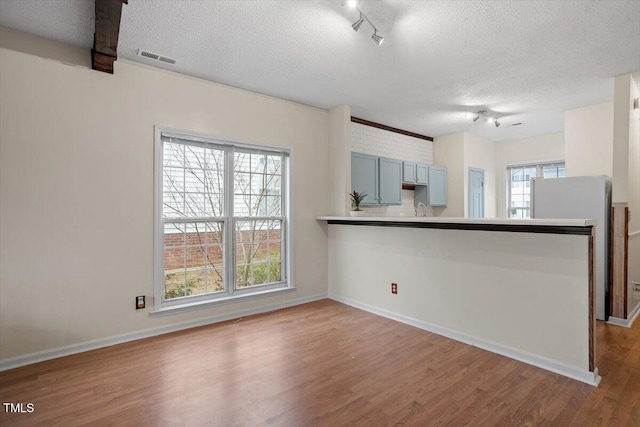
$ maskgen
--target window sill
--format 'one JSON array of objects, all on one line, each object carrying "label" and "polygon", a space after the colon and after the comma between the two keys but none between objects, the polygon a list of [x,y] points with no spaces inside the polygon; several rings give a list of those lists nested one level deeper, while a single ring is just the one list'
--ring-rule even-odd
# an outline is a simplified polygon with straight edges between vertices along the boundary
[{"label": "window sill", "polygon": [[214,306],[254,299],[264,296],[268,296],[280,293],[286,293],[297,289],[293,286],[290,287],[278,288],[231,296],[202,301],[193,302],[170,306],[165,307],[155,308],[149,312],[149,315],[153,317],[159,317],[186,312],[207,308]]}]

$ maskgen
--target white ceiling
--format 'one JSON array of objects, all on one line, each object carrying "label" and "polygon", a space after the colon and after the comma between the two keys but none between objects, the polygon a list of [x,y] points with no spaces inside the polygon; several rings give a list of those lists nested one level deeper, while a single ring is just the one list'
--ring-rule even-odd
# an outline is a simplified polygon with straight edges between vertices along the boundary
[{"label": "white ceiling", "polygon": [[[357,19],[357,12],[341,6],[341,0],[270,0],[254,1],[130,0],[123,10],[118,51],[120,57],[327,109],[342,104],[350,105],[355,116],[431,136],[466,131],[498,141],[562,131],[565,110],[612,100],[614,76],[630,72],[640,81],[640,0],[584,1],[533,1],[511,0],[442,1],[362,0],[360,8],[374,23],[386,40],[379,48],[370,38],[372,31],[365,22],[357,34],[350,26]],[[93,0],[1,0],[0,5],[0,24],[74,45],[91,47],[93,37]],[[484,123],[473,123],[464,117],[465,110],[493,110],[503,124],[500,128]],[[135,55],[139,48],[177,59],[175,66],[149,62]],[[523,126],[509,126],[520,121]]]}]

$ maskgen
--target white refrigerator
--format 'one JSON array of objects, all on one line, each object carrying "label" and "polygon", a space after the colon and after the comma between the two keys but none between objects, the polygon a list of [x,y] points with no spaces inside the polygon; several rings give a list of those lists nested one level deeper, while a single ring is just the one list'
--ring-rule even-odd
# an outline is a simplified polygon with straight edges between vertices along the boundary
[{"label": "white refrigerator", "polygon": [[551,178],[549,179],[533,178],[531,185],[532,208],[531,213],[532,218],[592,219],[596,219],[596,244],[595,249],[596,261],[595,291],[596,303],[596,319],[605,320],[609,317],[609,267],[611,192],[611,182],[608,176],[585,176],[581,177]]}]

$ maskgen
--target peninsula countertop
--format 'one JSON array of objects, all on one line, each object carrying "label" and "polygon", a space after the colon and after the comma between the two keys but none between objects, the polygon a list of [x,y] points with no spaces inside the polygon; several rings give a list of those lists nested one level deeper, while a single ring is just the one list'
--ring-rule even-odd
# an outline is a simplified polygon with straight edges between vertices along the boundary
[{"label": "peninsula countertop", "polygon": [[399,227],[410,228],[421,228],[495,231],[533,233],[592,235],[592,229],[596,224],[596,219],[521,219],[487,218],[436,217],[417,217],[413,216],[395,217],[382,217],[364,216],[360,217],[344,216],[319,216],[315,218],[320,221],[326,221],[330,224],[365,226]]}]

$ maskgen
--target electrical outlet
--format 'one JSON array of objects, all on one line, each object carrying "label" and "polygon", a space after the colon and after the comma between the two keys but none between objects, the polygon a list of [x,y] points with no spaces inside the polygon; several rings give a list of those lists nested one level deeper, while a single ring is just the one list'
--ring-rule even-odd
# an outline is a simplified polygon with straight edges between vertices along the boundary
[{"label": "electrical outlet", "polygon": [[144,295],[142,296],[137,296],[136,299],[136,309],[144,309],[146,305],[145,302],[145,297]]},{"label": "electrical outlet", "polygon": [[391,283],[391,293],[394,294],[398,294],[398,287],[397,283]]}]

